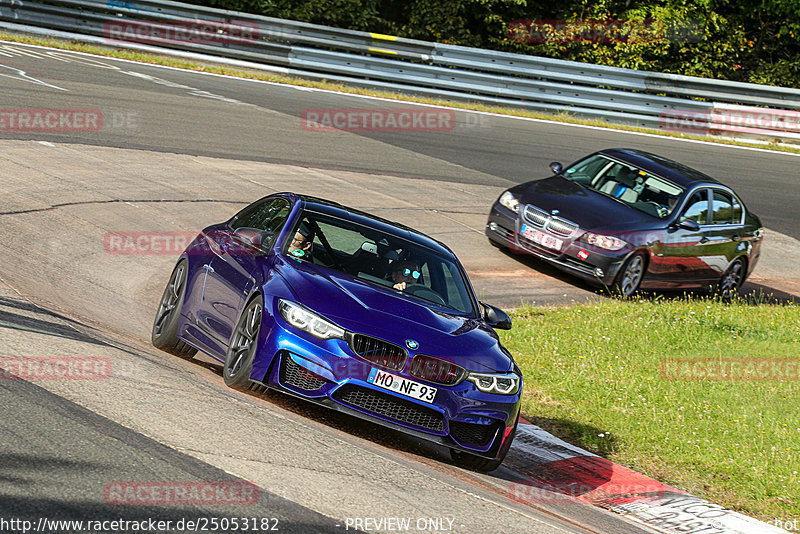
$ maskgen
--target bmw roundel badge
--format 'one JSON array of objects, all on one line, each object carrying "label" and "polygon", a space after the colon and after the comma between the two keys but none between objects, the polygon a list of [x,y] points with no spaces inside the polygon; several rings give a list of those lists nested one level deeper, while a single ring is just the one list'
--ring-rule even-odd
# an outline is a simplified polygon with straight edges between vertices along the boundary
[{"label": "bmw roundel badge", "polygon": [[405,343],[407,347],[411,350],[415,350],[419,347],[419,343],[414,340],[410,339],[407,339]]}]

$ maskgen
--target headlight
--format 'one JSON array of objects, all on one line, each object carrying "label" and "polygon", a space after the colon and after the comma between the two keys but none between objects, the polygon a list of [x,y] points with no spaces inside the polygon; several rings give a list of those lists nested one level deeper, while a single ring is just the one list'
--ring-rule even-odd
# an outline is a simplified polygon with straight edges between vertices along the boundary
[{"label": "headlight", "polygon": [[499,202],[504,206],[516,213],[518,212],[518,208],[519,202],[515,195],[508,191],[506,191],[499,197]]},{"label": "headlight", "polygon": [[486,393],[493,393],[505,395],[513,395],[519,390],[520,376],[512,372],[506,373],[495,373],[491,374],[470,372],[467,378],[467,380],[475,384],[480,391]]},{"label": "headlight", "polygon": [[625,247],[628,243],[621,239],[614,237],[590,233],[588,232],[583,235],[582,239],[588,243],[608,250],[615,251],[619,250]]},{"label": "headlight", "polygon": [[282,317],[291,325],[320,339],[330,339],[334,338],[343,339],[345,330],[296,303],[287,300],[279,299],[279,310]]}]

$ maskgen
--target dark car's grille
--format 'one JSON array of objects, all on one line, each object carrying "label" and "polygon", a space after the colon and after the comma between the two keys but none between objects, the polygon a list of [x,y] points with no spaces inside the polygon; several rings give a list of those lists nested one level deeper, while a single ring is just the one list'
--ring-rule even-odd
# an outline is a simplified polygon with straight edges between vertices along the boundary
[{"label": "dark car's grille", "polygon": [[356,354],[369,361],[383,367],[393,370],[399,370],[404,367],[407,357],[407,353],[403,348],[388,342],[368,336],[360,334],[351,334],[349,341],[350,347]]},{"label": "dark car's grille", "polygon": [[281,359],[280,379],[281,383],[300,389],[307,391],[316,391],[323,387],[328,381],[299,365],[286,353]]},{"label": "dark car's grille", "polygon": [[486,446],[494,436],[500,423],[500,422],[487,425],[455,421],[450,421],[450,432],[453,438],[460,443],[465,444],[470,444],[478,446]]},{"label": "dark car's grille", "polygon": [[554,234],[566,237],[570,237],[578,231],[579,226],[571,221],[554,216],[535,206],[528,204],[523,211],[523,219],[533,226],[547,230]]},{"label": "dark car's grille", "polygon": [[396,397],[366,388],[349,384],[345,384],[334,392],[333,397],[334,399],[358,408],[370,413],[433,431],[443,431],[443,415],[436,411]]}]

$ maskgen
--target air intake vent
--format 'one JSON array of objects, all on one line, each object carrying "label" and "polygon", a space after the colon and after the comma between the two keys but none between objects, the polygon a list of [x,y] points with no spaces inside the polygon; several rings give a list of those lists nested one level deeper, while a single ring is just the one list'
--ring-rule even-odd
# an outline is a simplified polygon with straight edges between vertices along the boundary
[{"label": "air intake vent", "polygon": [[443,418],[442,414],[434,410],[426,408],[415,403],[370,389],[350,384],[345,384],[334,392],[333,398],[338,401],[359,408],[363,411],[402,423],[433,431],[443,432]]},{"label": "air intake vent", "polygon": [[283,384],[292,386],[305,391],[316,391],[323,387],[328,381],[297,364],[288,354],[284,354],[281,358],[280,380]]},{"label": "air intake vent", "polygon": [[486,447],[495,435],[500,422],[487,425],[455,421],[450,421],[450,432],[453,438],[460,443],[466,445],[474,445],[480,447]]}]

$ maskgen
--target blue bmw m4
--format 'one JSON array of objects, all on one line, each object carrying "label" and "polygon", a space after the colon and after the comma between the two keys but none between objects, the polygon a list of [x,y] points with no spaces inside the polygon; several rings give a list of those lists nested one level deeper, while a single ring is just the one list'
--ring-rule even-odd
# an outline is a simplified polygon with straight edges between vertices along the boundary
[{"label": "blue bmw m4", "polygon": [[502,310],[478,301],[460,262],[446,245],[410,228],[323,199],[282,192],[257,200],[227,221],[204,229],[181,255],[162,296],[152,330],[153,345],[183,358],[191,358],[199,350],[222,362],[224,383],[239,390],[260,384],[449,447],[454,464],[483,472],[498,468],[512,443],[519,417],[522,377],[519,369],[493,329],[510,329],[512,320]]}]

